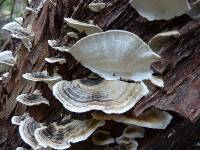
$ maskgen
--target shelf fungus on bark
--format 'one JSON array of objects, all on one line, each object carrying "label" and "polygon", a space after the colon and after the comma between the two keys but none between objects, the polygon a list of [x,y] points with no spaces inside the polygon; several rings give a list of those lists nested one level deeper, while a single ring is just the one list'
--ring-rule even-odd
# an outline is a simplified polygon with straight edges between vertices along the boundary
[{"label": "shelf fungus on bark", "polygon": [[92,79],[90,78],[84,78],[86,79],[81,79],[70,81],[64,81],[64,80],[57,83],[53,86],[53,93],[56,98],[62,103],[65,108],[73,112],[82,113],[82,112],[86,112],[92,110],[100,110],[106,113],[122,113],[127,111],[133,107],[143,96],[147,95],[149,91],[148,90],[146,86],[143,82],[137,83],[129,83],[121,81],[111,81],[105,80],[101,78]]},{"label": "shelf fungus on bark", "polygon": [[30,51],[30,50],[32,47],[32,41],[34,37],[34,33],[32,32],[30,28],[32,27],[28,26],[27,28],[22,27],[21,24],[20,24],[16,22],[11,22],[3,26],[2,30],[5,30],[10,32],[12,37],[15,38],[20,39],[25,47]]},{"label": "shelf fungus on bark", "polygon": [[41,71],[43,72],[38,72],[26,73],[22,75],[24,79],[25,79],[36,82],[42,82],[47,83],[49,88],[52,90],[54,84],[63,79],[62,78],[62,77],[56,73],[51,76],[49,75],[47,71]]},{"label": "shelf fungus on bark", "polygon": [[142,16],[146,18],[150,21],[156,20],[160,20],[164,19],[165,20],[169,20],[175,17],[180,16],[186,13],[191,10],[188,0],[166,0],[168,1],[160,0],[152,0],[148,1],[144,0],[131,0],[130,3],[131,6]]},{"label": "shelf fungus on bark", "polygon": [[173,31],[169,31],[160,33],[151,38],[149,42],[148,43],[148,44],[152,49],[153,50],[157,52],[161,49],[164,44],[165,46],[165,43],[174,37],[179,37],[181,36],[179,32],[180,31],[175,30]]},{"label": "shelf fungus on bark", "polygon": [[30,117],[30,114],[26,112],[27,113],[22,114],[24,115],[18,116],[13,116],[11,119],[11,123],[15,125],[20,125],[21,121],[22,121],[27,118]]},{"label": "shelf fungus on bark", "polygon": [[59,149],[66,149],[70,147],[70,143],[74,143],[85,140],[98,128],[102,126],[104,126],[105,122],[103,121],[99,121],[92,119],[83,121],[78,120],[74,120],[66,124],[67,123],[63,124],[53,123],[48,126],[45,126],[41,128],[36,129],[34,134],[36,139],[39,143],[41,146],[46,147],[48,146],[52,148]]},{"label": "shelf fungus on bark", "polygon": [[157,86],[162,88],[163,86],[164,88],[164,82],[161,76],[157,76],[151,75],[150,78],[151,83],[152,83]]},{"label": "shelf fungus on bark", "polygon": [[74,32],[68,32],[67,35],[72,38],[78,39],[78,34]]},{"label": "shelf fungus on bark", "polygon": [[143,138],[144,136],[144,132],[146,131],[142,128],[138,126],[130,125],[124,129],[123,133],[124,137],[131,139],[136,138]]},{"label": "shelf fungus on bark", "polygon": [[141,115],[137,116],[134,115],[128,116],[117,114],[107,114],[99,112],[96,112],[92,113],[93,118],[99,120],[113,120],[119,122],[125,123],[126,124],[135,125],[148,128],[159,129],[165,129],[170,122],[171,122],[172,118],[172,116],[168,113],[166,111],[162,111],[155,109],[146,109]]},{"label": "shelf fungus on bark", "polygon": [[37,72],[27,73],[23,74],[23,78],[27,79],[28,80],[38,82],[40,81],[49,82],[61,80],[62,78],[60,75],[56,74],[55,74],[52,76],[49,75],[47,71],[43,71],[41,72]]},{"label": "shelf fungus on bark", "polygon": [[109,132],[108,131],[98,130],[92,135],[91,139],[92,137],[92,142],[96,145],[107,145],[115,143],[115,141],[113,137],[111,137]]},{"label": "shelf fungus on bark", "polygon": [[7,72],[8,72],[8,71],[10,67],[14,67],[15,63],[15,59],[13,54],[12,53],[12,52],[7,50],[7,51],[0,52],[0,73],[3,74]]},{"label": "shelf fungus on bark", "polygon": [[34,149],[38,149],[41,148],[41,147],[37,141],[36,140],[34,136],[34,133],[37,128],[40,128],[44,125],[40,123],[39,123],[36,121],[31,117],[27,117],[26,119],[22,120],[19,126],[19,132],[21,137],[23,141],[29,145]]},{"label": "shelf fungus on bark", "polygon": [[55,63],[63,64],[67,62],[66,61],[65,58],[51,57],[47,58],[45,58],[45,61],[52,64]]},{"label": "shelf fungus on bark", "polygon": [[88,5],[89,9],[95,12],[99,12],[106,7],[106,3],[98,2],[93,2]]},{"label": "shelf fungus on bark", "polygon": [[124,129],[123,134],[119,137],[116,138],[116,143],[120,145],[128,145],[132,143],[132,141],[136,141],[133,139],[138,138],[143,138],[144,136],[144,129],[140,127],[132,125],[130,125]]},{"label": "shelf fungus on bark", "polygon": [[45,98],[43,97],[41,92],[38,90],[36,90],[32,93],[24,94],[20,94],[22,95],[17,96],[16,100],[19,102],[22,102],[20,103],[24,104],[28,106],[31,106],[43,104],[50,105],[49,101]]},{"label": "shelf fungus on bark", "polygon": [[126,80],[143,81],[141,80],[149,79],[153,72],[150,67],[151,63],[159,60],[160,56],[152,51],[148,45],[141,39],[136,35],[130,32],[121,30],[111,30],[106,32],[98,33],[83,38],[73,45],[69,51],[73,56],[76,59],[84,66],[107,80],[115,80],[119,79]]},{"label": "shelf fungus on bark", "polygon": [[48,43],[51,48],[52,46],[52,48],[57,50],[61,52],[69,52],[70,46],[71,48],[70,44],[67,44],[67,45],[62,42],[61,40],[57,39],[55,40],[48,40]]},{"label": "shelf fungus on bark", "polygon": [[64,19],[67,24],[67,25],[76,30],[82,33],[83,32],[84,32],[88,35],[96,33],[103,32],[103,31],[99,26],[92,24],[81,22],[77,20],[75,20],[72,18],[64,18]]},{"label": "shelf fungus on bark", "polygon": [[15,21],[21,25],[23,24],[23,17],[18,17],[14,19]]}]

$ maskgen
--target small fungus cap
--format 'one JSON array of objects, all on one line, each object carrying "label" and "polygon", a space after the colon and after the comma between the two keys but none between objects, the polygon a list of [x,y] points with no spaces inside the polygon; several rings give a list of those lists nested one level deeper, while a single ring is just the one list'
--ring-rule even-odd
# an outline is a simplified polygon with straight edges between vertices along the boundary
[{"label": "small fungus cap", "polygon": [[88,35],[100,32],[104,31],[101,29],[101,28],[96,25],[85,23],[81,22],[77,20],[75,20],[72,18],[64,18],[65,22],[71,27],[80,32],[84,32]]},{"label": "small fungus cap", "polygon": [[139,81],[150,78],[150,75],[154,72],[150,68],[151,63],[155,61],[159,60],[160,56],[152,51],[148,45],[141,39],[136,35],[132,33],[127,31],[117,30],[110,30],[110,31],[99,33],[93,34],[89,36],[83,38],[76,43],[72,46],[69,52],[73,55],[73,57],[77,60],[84,66],[107,80],[115,80],[119,79]]},{"label": "small fungus cap", "polygon": [[64,58],[50,57],[49,58],[45,58],[45,61],[52,64],[54,63],[58,63],[61,64],[66,63],[66,60]]},{"label": "small fungus cap", "polygon": [[109,132],[101,130],[99,130],[95,132],[92,136],[92,140],[95,145],[106,145],[111,144],[115,142],[114,138],[111,137]]},{"label": "small fungus cap", "polygon": [[65,149],[70,147],[70,143],[74,143],[85,140],[99,127],[104,125],[106,123],[103,121],[99,121],[92,119],[83,121],[77,120],[75,120],[70,122],[66,124],[66,123],[62,125],[55,123],[50,124],[48,127],[46,126],[36,129],[34,134],[36,139],[41,146],[46,147],[48,146],[52,148],[59,149]]},{"label": "small fungus cap", "polygon": [[35,93],[24,94],[20,94],[22,95],[17,96],[16,100],[19,102],[20,102],[28,106],[31,106],[43,104],[50,105],[48,100],[42,96],[40,92],[39,93],[37,89],[36,91],[33,92]]},{"label": "small fungus cap", "polygon": [[90,3],[88,7],[91,8],[89,9],[95,12],[99,12],[103,9],[105,8],[106,4],[104,3],[99,2],[97,3],[92,3],[94,2]]},{"label": "small fungus cap", "polygon": [[172,119],[172,116],[168,113],[164,111],[162,111],[155,109],[147,109],[149,110],[145,110],[141,115],[137,116],[131,115],[133,116],[128,116],[116,114],[106,114],[98,112],[96,112],[92,113],[93,118],[99,120],[113,120],[119,122],[125,123],[126,124],[135,125],[148,128],[159,129],[165,129]]},{"label": "small fungus cap", "polygon": [[129,83],[121,81],[111,81],[100,79],[91,79],[87,78],[85,79],[81,79],[70,81],[61,81],[57,83],[53,86],[53,95],[62,103],[65,108],[73,112],[81,113],[82,112],[86,112],[92,110],[100,110],[105,112],[106,113],[122,113],[127,111],[131,108],[144,96],[149,92],[146,86],[143,82],[139,83]]},{"label": "small fungus cap", "polygon": [[176,37],[180,36],[180,35],[179,31],[175,30],[173,31],[163,32],[158,34],[151,38],[149,42],[148,43],[148,44],[153,50],[157,52],[161,49],[163,45],[165,45],[166,42],[170,39],[174,37]]},{"label": "small fungus cap", "polygon": [[22,120],[19,126],[19,132],[21,137],[23,141],[29,145],[34,149],[38,149],[41,148],[41,147],[36,140],[34,136],[34,133],[37,128],[41,128],[42,126],[41,124],[37,122],[31,117],[27,117],[26,119]]},{"label": "small fungus cap", "polygon": [[131,0],[130,3],[133,8],[142,16],[146,18],[150,21],[157,20],[163,20],[161,19],[167,20],[171,19],[177,16],[180,16],[186,13],[191,9],[189,4],[188,0],[152,0],[148,1],[144,0]]},{"label": "small fungus cap", "polygon": [[43,71],[41,72],[37,72],[27,73],[23,74],[23,78],[28,80],[37,82],[40,81],[49,82],[56,81],[62,79],[62,78],[60,75],[56,74],[55,74],[52,76],[49,75],[47,71]]}]

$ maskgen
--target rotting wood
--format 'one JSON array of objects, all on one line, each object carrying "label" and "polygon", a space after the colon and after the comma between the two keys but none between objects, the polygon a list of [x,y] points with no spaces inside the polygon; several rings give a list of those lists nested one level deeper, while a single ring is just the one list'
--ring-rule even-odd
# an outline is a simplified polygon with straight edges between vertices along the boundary
[{"label": "rotting wood", "polygon": [[[129,0],[120,1],[122,0],[103,0],[107,3],[107,8],[99,13],[91,12],[87,6],[92,0],[53,0],[57,3],[56,7],[49,2],[46,3],[38,17],[34,22],[33,29],[36,34],[33,51],[30,53],[22,46],[18,46],[15,50],[19,56],[17,64],[16,70],[12,72],[12,78],[1,87],[0,100],[0,116],[2,124],[9,132],[7,139],[3,139],[3,143],[0,143],[2,149],[14,150],[18,146],[26,146],[20,139],[16,127],[10,124],[10,119],[12,115],[19,115],[28,110],[37,120],[44,121],[51,121],[49,118],[55,119],[60,117],[59,115],[67,112],[55,98],[45,84],[41,83],[36,84],[25,80],[21,77],[23,73],[34,71],[41,71],[46,69],[46,65],[44,59],[48,55],[52,56],[58,53],[48,46],[47,40],[62,36],[61,29],[64,23],[62,18],[71,16],[82,21],[92,20],[105,30],[116,29],[121,29],[130,31],[136,34],[147,42],[152,37],[156,34],[162,31],[179,30],[182,35],[180,39],[174,39],[169,41],[160,51],[163,58],[169,65],[168,71],[164,71],[165,89],[157,89],[150,95],[142,99],[133,110],[134,113],[139,114],[146,108],[152,106],[162,109],[175,111],[181,116],[194,122],[199,118],[200,114],[200,44],[200,20],[192,20],[186,15],[167,21],[159,21],[149,22],[145,19],[139,16],[130,5],[128,5]],[[185,138],[189,133],[191,137],[197,134],[199,124],[198,121],[193,125],[179,119],[174,125],[165,131],[159,132],[150,140],[145,139],[140,142],[145,144],[140,148],[144,150],[152,146],[152,149],[158,149],[158,147],[164,149],[173,149],[174,144],[176,144],[176,149],[182,149],[185,145],[191,149],[195,148],[189,145],[194,138]],[[45,97],[50,100],[51,107],[40,105],[42,106],[27,107],[21,104],[17,103],[15,99],[20,93],[33,92],[36,87],[42,88]],[[68,54],[63,54],[67,60],[66,64],[61,65],[58,72],[66,79],[71,80],[77,78],[81,78],[87,75],[89,71],[83,67]],[[72,150],[85,144],[82,148],[90,147],[92,143],[82,142],[79,144],[72,146]],[[33,17],[29,12],[26,17],[24,25],[26,26]],[[179,131],[174,133],[175,138],[163,138],[176,129]],[[182,143],[181,132],[184,136],[184,140],[188,139],[187,143]],[[161,144],[156,148],[157,141],[169,144]],[[52,70],[52,65],[48,65],[47,69]],[[37,4],[39,0],[34,0],[33,5]],[[160,70],[156,66],[152,66],[156,70]],[[178,130],[181,124],[180,130]]]}]

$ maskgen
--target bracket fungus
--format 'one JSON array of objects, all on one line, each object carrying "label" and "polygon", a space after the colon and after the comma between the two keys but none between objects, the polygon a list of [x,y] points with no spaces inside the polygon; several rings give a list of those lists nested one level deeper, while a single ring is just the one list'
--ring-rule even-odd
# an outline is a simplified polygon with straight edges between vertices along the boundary
[{"label": "bracket fungus", "polygon": [[92,110],[100,110],[106,113],[122,113],[127,111],[131,108],[144,96],[149,92],[146,86],[143,82],[137,83],[129,83],[121,81],[112,81],[104,80],[100,78],[93,79],[87,78],[83,79],[81,79],[70,81],[61,81],[57,83],[53,86],[53,95],[62,103],[65,108],[73,112],[79,112],[77,113],[86,112]]},{"label": "bracket fungus", "polygon": [[19,17],[15,18],[15,21],[21,25],[23,24],[23,17]]},{"label": "bracket fungus", "polygon": [[48,126],[45,126],[41,128],[36,129],[34,134],[36,139],[39,143],[41,146],[46,147],[48,146],[52,148],[59,149],[66,149],[70,147],[70,143],[74,143],[85,140],[98,128],[104,125],[106,123],[103,121],[99,121],[92,119],[83,121],[77,120],[75,120],[63,125],[55,123],[55,122],[51,124],[47,127]]},{"label": "bracket fungus", "polygon": [[55,74],[52,76],[49,75],[47,71],[43,71],[41,72],[37,72],[27,73],[23,74],[23,78],[27,79],[28,80],[38,82],[40,81],[49,82],[61,80],[62,78],[60,75],[56,74]]},{"label": "bracket fungus", "polygon": [[163,86],[164,88],[164,83],[163,79],[159,76],[157,76],[151,75],[150,77],[150,81],[155,85],[162,88]]},{"label": "bracket fungus", "polygon": [[54,63],[58,63],[61,64],[66,63],[66,60],[64,58],[50,57],[49,58],[45,58],[45,61],[52,64]]},{"label": "bracket fungus", "polygon": [[7,72],[8,72],[9,68],[14,66],[15,64],[15,59],[11,51],[2,51],[4,52],[0,52],[0,73],[3,74]]},{"label": "bracket fungus", "polygon": [[113,120],[119,122],[125,123],[126,124],[135,125],[148,128],[159,129],[165,129],[170,122],[171,122],[172,118],[172,116],[168,113],[164,111],[160,111],[156,109],[147,109],[149,110],[145,110],[141,115],[137,116],[134,115],[128,116],[117,114],[105,114],[100,112],[96,112],[92,113],[93,118],[99,120]]},{"label": "bracket fungus", "polygon": [[73,45],[69,51],[73,56],[76,59],[84,66],[107,80],[112,80],[121,79],[128,80],[141,81],[145,79],[149,79],[153,72],[150,67],[151,63],[155,61],[159,60],[160,56],[152,51],[148,45],[141,39],[136,35],[130,32],[121,30],[111,30],[106,32],[98,33],[83,38]]},{"label": "bracket fungus", "polygon": [[28,106],[38,105],[43,104],[50,105],[48,100],[42,96],[42,93],[38,90],[36,90],[32,93],[26,94],[22,94],[18,96],[17,96],[16,100],[19,102]]},{"label": "bracket fungus", "polygon": [[25,79],[36,82],[42,82],[47,83],[49,88],[52,89],[54,84],[61,80],[62,78],[61,76],[56,73],[51,76],[49,74],[47,71],[41,71],[43,72],[38,72],[26,73],[22,75],[24,79]]},{"label": "bracket fungus", "polygon": [[22,120],[19,126],[19,132],[21,137],[23,141],[29,145],[34,149],[38,149],[41,148],[41,147],[36,140],[34,136],[34,133],[37,128],[41,128],[43,126],[42,124],[37,122],[31,117],[27,117],[26,119]]},{"label": "bracket fungus", "polygon": [[89,9],[95,12],[99,12],[106,7],[106,3],[98,2],[93,3],[95,2],[93,2],[88,5]]},{"label": "bracket fungus", "polygon": [[158,52],[166,42],[170,39],[174,37],[178,37],[181,36],[179,32],[180,31],[175,30],[173,31],[169,31],[160,33],[151,38],[149,42],[148,41],[148,45],[155,51]]},{"label": "bracket fungus", "polygon": [[68,26],[69,26],[78,31],[82,33],[83,32],[84,32],[88,35],[96,33],[103,32],[103,31],[99,26],[91,24],[81,22],[77,20],[75,20],[72,18],[64,18],[64,19]]},{"label": "bracket fungus", "polygon": [[109,132],[108,131],[98,130],[92,135],[92,140],[95,145],[108,145],[114,143],[115,143],[115,142],[114,138],[111,137]]},{"label": "bracket fungus", "polygon": [[48,40],[48,43],[51,48],[52,46],[52,48],[57,50],[61,52],[68,52],[70,48],[70,45],[66,45],[66,46],[61,42],[63,41],[56,39],[58,40]]},{"label": "bracket fungus", "polygon": [[78,34],[74,32],[68,32],[67,35],[72,38],[78,39]]},{"label": "bracket fungus", "polygon": [[21,121],[29,117],[30,117],[29,113],[24,113],[23,115],[19,116],[13,116],[11,119],[11,123],[15,125],[20,125]]},{"label": "bracket fungus", "polygon": [[32,46],[32,41],[34,37],[34,33],[29,29],[32,27],[28,26],[27,28],[22,27],[19,23],[15,22],[11,22],[3,26],[2,30],[5,30],[10,32],[12,37],[19,39],[23,40],[22,41],[22,42],[26,48],[30,51],[30,50]]},{"label": "bracket fungus", "polygon": [[124,137],[131,139],[136,138],[143,138],[144,136],[144,132],[146,131],[142,128],[138,126],[132,125],[130,125],[124,129],[123,133]]},{"label": "bracket fungus", "polygon": [[168,1],[162,0],[148,0],[150,1],[142,0],[131,0],[130,3],[131,6],[142,16],[146,18],[150,21],[157,20],[163,20],[161,19],[167,20],[171,19],[177,16],[180,16],[186,13],[191,10],[188,0],[166,0]]}]

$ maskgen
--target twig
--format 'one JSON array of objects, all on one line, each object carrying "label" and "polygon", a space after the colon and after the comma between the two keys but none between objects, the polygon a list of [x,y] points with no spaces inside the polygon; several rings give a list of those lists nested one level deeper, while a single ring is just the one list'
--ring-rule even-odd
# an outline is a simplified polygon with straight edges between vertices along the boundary
[{"label": "twig", "polygon": [[13,3],[12,7],[11,12],[10,20],[12,21],[12,18],[15,6],[16,0],[14,0]]}]

